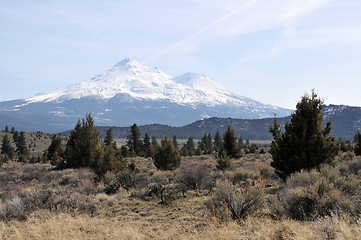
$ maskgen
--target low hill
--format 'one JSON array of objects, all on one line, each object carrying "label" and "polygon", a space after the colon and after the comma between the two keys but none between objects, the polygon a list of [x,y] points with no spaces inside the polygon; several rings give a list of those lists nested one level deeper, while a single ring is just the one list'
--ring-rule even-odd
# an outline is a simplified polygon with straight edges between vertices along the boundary
[{"label": "low hill", "polygon": [[[273,118],[255,119],[218,118],[207,118],[209,119],[200,120],[181,127],[173,127],[166,125],[154,124],[138,126],[143,137],[146,132],[151,136],[155,136],[159,138],[167,136],[172,138],[174,134],[180,139],[184,139],[191,136],[197,139],[201,138],[205,134],[211,133],[213,137],[217,130],[221,133],[221,134],[227,130],[229,124],[235,131],[237,136],[241,135],[243,139],[262,140],[267,140],[272,139],[272,135],[268,132],[269,126],[273,123]],[[329,105],[324,107],[323,111],[325,116],[325,122],[331,119],[332,121],[332,130],[331,134],[335,135],[337,139],[352,139],[356,132],[356,131],[361,129],[361,108],[341,105]],[[130,134],[130,127],[117,127],[111,126],[114,137],[119,138],[124,138]],[[103,137],[109,127],[99,126],[98,129]],[[286,117],[284,118],[278,118],[278,123],[282,125],[285,121],[289,121],[290,117]]]}]

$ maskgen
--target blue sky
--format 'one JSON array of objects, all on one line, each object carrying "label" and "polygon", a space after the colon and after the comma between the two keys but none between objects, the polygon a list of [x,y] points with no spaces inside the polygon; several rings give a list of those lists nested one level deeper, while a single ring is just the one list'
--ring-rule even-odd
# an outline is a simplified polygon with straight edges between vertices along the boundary
[{"label": "blue sky", "polygon": [[188,72],[194,72],[206,74],[237,94],[282,107],[293,108],[303,94],[314,89],[324,99],[326,104],[343,104],[361,106],[361,0],[355,0],[198,0],[175,1],[159,0],[106,0],[102,1],[88,0],[1,0],[0,5],[0,101],[30,97],[37,93],[62,87],[89,79],[107,70],[125,57],[130,57],[145,65],[155,66],[168,74],[176,76]]}]

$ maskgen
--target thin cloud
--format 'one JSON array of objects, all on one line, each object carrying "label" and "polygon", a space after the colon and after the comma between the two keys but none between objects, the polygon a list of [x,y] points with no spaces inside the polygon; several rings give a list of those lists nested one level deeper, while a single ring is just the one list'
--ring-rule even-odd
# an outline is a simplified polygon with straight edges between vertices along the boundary
[{"label": "thin cloud", "polygon": [[154,60],[165,54],[181,45],[190,40],[200,35],[209,30],[215,26],[222,22],[241,11],[249,7],[258,1],[259,0],[252,0],[240,6],[234,10],[223,16],[214,22],[213,22],[200,30],[198,32],[194,33],[182,40],[176,43],[164,50],[154,57],[147,62],[149,62]]},{"label": "thin cloud", "polygon": [[[300,18],[326,5],[330,0],[281,0],[277,1],[259,0],[252,0],[239,6],[225,15],[196,32],[190,35],[182,40],[175,43],[147,61],[150,62],[178,48],[187,48],[187,46],[191,47],[194,52],[198,48],[193,46],[207,42],[207,40],[216,38],[232,38],[239,35],[276,28],[283,28],[281,36],[293,35],[297,29],[293,26]],[[201,37],[198,43],[193,43],[197,37]]]}]

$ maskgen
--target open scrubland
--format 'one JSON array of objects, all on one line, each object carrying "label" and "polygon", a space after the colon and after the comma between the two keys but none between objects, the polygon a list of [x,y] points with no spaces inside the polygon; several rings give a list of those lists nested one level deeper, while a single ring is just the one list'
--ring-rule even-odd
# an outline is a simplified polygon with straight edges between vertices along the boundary
[{"label": "open scrubland", "polygon": [[9,161],[0,167],[0,239],[7,239],[359,239],[361,232],[361,156],[355,156],[353,152],[345,152],[338,155],[335,161],[335,166],[321,166],[319,170],[305,171],[293,174],[284,184],[270,167],[271,155],[267,153],[245,154],[242,158],[232,159],[232,169],[223,171],[216,168],[217,159],[210,155],[183,157],[179,168],[172,171],[161,171],[156,169],[151,158],[129,158],[128,162],[133,164],[133,170],[128,169],[115,173],[108,173],[102,178],[98,178],[89,168],[57,170],[47,163],[24,163]]}]

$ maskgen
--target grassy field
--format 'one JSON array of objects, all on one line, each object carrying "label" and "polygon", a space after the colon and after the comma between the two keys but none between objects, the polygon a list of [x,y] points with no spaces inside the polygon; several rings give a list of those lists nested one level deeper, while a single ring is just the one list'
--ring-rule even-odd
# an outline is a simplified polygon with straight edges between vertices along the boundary
[{"label": "grassy field", "polygon": [[[88,169],[76,169],[56,170],[48,163],[29,164],[14,162],[4,163],[0,169],[0,239],[7,239],[359,239],[361,232],[360,203],[361,159],[349,152],[338,155],[335,168],[324,167],[320,172],[301,173],[295,176],[286,184],[279,180],[270,166],[271,156],[267,154],[247,154],[241,158],[232,160],[232,169],[225,171],[215,170],[216,159],[210,155],[188,157],[182,158],[181,167],[174,171],[158,171],[150,158],[132,158],[136,166],[135,172],[127,170],[119,173],[108,173],[103,179],[99,179]],[[253,189],[262,189],[262,200],[253,211],[241,218],[235,219],[226,211],[226,206],[222,205],[220,209],[214,209],[216,205],[210,204],[217,200],[227,184],[240,191],[240,198],[246,196]],[[315,204],[321,207],[303,219],[294,212],[289,203],[295,204],[293,197],[305,190],[310,198],[315,194]],[[199,188],[188,187],[183,184],[190,177],[189,172],[198,177]],[[314,182],[320,182],[317,186],[317,191],[310,193]],[[332,210],[323,214],[319,211],[326,207]],[[121,187],[111,191],[114,183],[118,183]],[[317,195],[322,186],[323,195]],[[204,169],[193,173],[192,169]],[[256,199],[254,195],[249,195],[252,200]],[[327,185],[331,178],[333,182]]]}]

